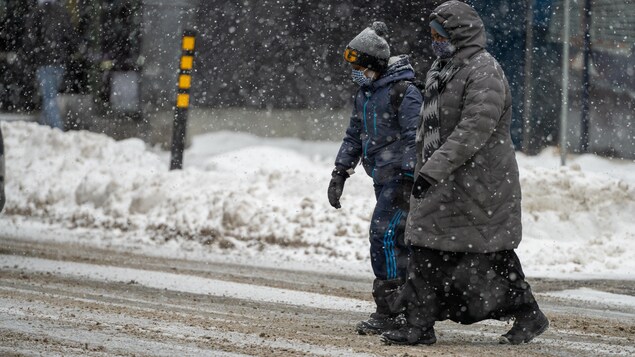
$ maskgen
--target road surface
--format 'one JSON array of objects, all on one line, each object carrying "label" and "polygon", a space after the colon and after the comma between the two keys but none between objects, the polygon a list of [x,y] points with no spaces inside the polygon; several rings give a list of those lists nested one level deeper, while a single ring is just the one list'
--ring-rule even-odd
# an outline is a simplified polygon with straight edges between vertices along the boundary
[{"label": "road surface", "polygon": [[221,263],[214,263],[162,258],[104,250],[76,244],[0,239],[0,355],[129,356],[371,356],[562,356],[635,355],[635,305],[587,301],[545,295],[550,292],[584,287],[635,298],[635,284],[631,281],[568,281],[529,279],[543,309],[551,321],[551,328],[532,343],[520,346],[498,345],[498,337],[512,326],[506,322],[492,321],[466,326],[448,322],[437,323],[438,343],[432,346],[385,346],[374,336],[357,336],[354,330],[355,323],[366,317],[372,305],[369,291],[372,280],[349,276]]}]

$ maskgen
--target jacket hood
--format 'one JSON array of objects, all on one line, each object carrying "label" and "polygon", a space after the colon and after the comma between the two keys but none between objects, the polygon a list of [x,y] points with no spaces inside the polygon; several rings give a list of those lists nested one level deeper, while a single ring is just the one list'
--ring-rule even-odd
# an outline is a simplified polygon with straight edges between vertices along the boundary
[{"label": "jacket hood", "polygon": [[459,50],[468,47],[473,47],[486,48],[486,36],[483,22],[477,12],[470,6],[460,1],[452,0],[439,5],[430,15],[430,21],[435,20],[440,23],[443,27],[450,35],[450,40],[455,47]]},{"label": "jacket hood", "polygon": [[415,73],[414,69],[410,63],[408,55],[401,55],[397,56],[390,57],[387,70],[383,73],[382,77],[381,77],[372,83],[371,86],[373,89],[378,88],[390,83],[402,80],[412,79],[415,77]]}]

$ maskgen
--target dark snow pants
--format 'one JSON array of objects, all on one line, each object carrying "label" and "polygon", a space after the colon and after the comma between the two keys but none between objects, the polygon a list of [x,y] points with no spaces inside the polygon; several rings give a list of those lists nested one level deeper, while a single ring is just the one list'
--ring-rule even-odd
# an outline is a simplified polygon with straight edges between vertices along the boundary
[{"label": "dark snow pants", "polygon": [[402,191],[402,181],[398,177],[383,184],[375,183],[374,188],[377,201],[370,226],[370,249],[371,263],[376,279],[381,280],[405,279],[409,251],[404,241],[405,224],[408,212],[408,206],[404,201]]},{"label": "dark snow pants", "polygon": [[485,254],[448,252],[411,246],[412,250],[408,266],[408,277],[404,285],[388,298],[391,310],[395,312],[405,310],[406,319],[410,325],[422,328],[429,328],[436,322],[448,319],[463,324],[469,324],[488,319],[506,319],[538,308],[530,287],[526,281],[518,258],[513,250],[508,250]]}]

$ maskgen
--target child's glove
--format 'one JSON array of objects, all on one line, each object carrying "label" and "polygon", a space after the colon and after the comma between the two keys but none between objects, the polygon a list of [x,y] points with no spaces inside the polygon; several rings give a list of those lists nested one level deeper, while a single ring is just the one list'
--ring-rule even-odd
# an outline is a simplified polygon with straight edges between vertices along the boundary
[{"label": "child's glove", "polygon": [[342,194],[345,181],[350,176],[345,168],[336,166],[332,173],[332,178],[329,184],[328,191],[328,199],[331,206],[337,209],[341,208],[340,201],[339,201]]}]

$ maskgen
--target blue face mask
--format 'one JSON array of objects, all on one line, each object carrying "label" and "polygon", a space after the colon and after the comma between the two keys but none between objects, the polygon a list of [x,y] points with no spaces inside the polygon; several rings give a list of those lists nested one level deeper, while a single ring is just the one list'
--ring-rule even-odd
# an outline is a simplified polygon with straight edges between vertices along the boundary
[{"label": "blue face mask", "polygon": [[373,79],[365,76],[364,72],[365,71],[352,69],[352,81],[360,86],[368,86],[372,83]]},{"label": "blue face mask", "polygon": [[456,46],[452,45],[450,41],[434,41],[433,39],[432,43],[433,53],[434,51],[435,55],[442,59],[446,59],[452,57],[456,51]]}]

